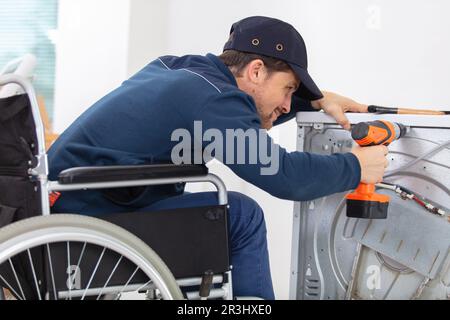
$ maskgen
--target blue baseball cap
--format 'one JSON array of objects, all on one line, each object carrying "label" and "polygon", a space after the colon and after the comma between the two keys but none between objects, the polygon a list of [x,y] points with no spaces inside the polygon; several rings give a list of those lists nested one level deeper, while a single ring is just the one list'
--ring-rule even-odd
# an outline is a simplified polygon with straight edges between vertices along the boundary
[{"label": "blue baseball cap", "polygon": [[303,38],[292,25],[274,18],[259,16],[253,16],[241,20],[233,24],[230,31],[231,36],[229,40],[225,45],[223,50],[234,50],[262,55],[282,60],[288,64],[301,81],[300,87],[294,94],[299,97],[309,100],[316,100],[323,97],[322,93],[312,79],[307,70],[307,53],[305,44]]}]

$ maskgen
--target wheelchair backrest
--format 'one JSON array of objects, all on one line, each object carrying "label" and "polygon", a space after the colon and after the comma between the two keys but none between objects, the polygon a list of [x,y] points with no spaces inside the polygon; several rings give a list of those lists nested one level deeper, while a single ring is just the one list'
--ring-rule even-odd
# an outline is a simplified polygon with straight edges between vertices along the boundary
[{"label": "wheelchair backrest", "polygon": [[[39,184],[31,179],[28,173],[29,168],[34,167],[36,163],[35,156],[38,152],[36,132],[29,99],[25,94],[0,99],[0,228],[13,222],[40,214],[41,210],[39,191]],[[6,263],[0,266],[0,273],[7,282],[14,283],[16,276],[20,278],[25,292],[29,297],[36,292],[28,283],[33,283],[29,270],[28,257],[23,254],[14,257],[13,262],[18,271],[14,276]],[[38,274],[43,274],[43,269],[40,251],[32,249],[31,253],[37,266]],[[0,280],[0,286],[4,283]]]},{"label": "wheelchair backrest", "polygon": [[12,222],[40,214],[40,205],[38,184],[29,177],[28,170],[36,165],[37,143],[36,132],[29,101],[26,94],[0,99],[0,228]]}]

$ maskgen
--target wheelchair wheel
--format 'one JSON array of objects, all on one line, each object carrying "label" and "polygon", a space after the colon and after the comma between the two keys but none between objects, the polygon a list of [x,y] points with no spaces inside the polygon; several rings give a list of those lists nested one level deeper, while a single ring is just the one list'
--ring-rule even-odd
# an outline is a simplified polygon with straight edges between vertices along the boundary
[{"label": "wheelchair wheel", "polygon": [[66,214],[56,214],[47,216],[40,216],[19,221],[0,229],[0,287],[7,289],[11,297],[17,299],[90,299],[121,298],[125,293],[134,292],[144,293],[149,292],[163,299],[183,299],[183,295],[172,274],[165,264],[151,248],[141,240],[129,232],[109,222],[86,216]]}]

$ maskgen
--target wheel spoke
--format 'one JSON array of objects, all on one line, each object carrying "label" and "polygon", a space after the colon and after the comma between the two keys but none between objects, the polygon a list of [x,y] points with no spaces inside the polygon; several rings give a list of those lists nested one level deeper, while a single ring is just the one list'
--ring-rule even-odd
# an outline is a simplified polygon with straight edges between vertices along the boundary
[{"label": "wheel spoke", "polygon": [[107,286],[114,273],[121,261],[123,257],[122,254],[119,259],[115,265],[105,284],[98,295],[96,300],[99,300],[103,291]]},{"label": "wheel spoke", "polygon": [[31,266],[33,276],[36,288],[36,292],[37,290],[39,300],[43,300],[42,299],[39,287],[35,270],[33,262],[30,251],[28,248],[27,251],[29,259]]},{"label": "wheel spoke", "polygon": [[0,274],[0,279],[7,285],[9,290],[15,294],[13,295],[16,295],[19,299],[23,300],[20,297],[20,296],[6,280],[7,279],[4,279]]},{"label": "wheel spoke", "polygon": [[[66,242],[67,250],[67,267],[68,281],[71,281],[66,284],[68,284],[69,294],[69,300],[71,300],[71,294],[72,284],[72,280],[70,277],[71,272],[70,255],[70,247],[69,242]],[[73,277],[73,280],[75,280],[75,277]]]},{"label": "wheel spoke", "polygon": [[140,268],[138,267],[136,267],[136,268],[124,286],[122,287],[115,300],[118,300],[121,294],[128,285],[134,276]]},{"label": "wheel spoke", "polygon": [[106,250],[106,248],[103,248],[103,250],[98,260],[93,272],[91,276],[81,299],[82,300],[84,300],[85,294],[86,296],[87,290],[88,290],[93,279],[100,263]]},{"label": "wheel spoke", "polygon": [[11,259],[8,259],[12,270],[16,281],[19,287],[20,291],[22,295],[22,299],[25,300],[25,296],[21,285],[16,272],[13,264]]},{"label": "wheel spoke", "polygon": [[47,248],[47,253],[50,269],[52,283],[54,294],[55,300],[59,300],[58,299],[55,282],[53,267],[51,256],[50,248],[49,244],[46,244]]}]

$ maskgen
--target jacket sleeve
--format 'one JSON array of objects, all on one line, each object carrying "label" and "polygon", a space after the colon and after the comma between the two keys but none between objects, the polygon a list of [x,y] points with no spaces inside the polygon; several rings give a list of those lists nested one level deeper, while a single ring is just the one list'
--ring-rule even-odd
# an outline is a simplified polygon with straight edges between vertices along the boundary
[{"label": "jacket sleeve", "polygon": [[303,152],[288,152],[283,148],[273,142],[266,130],[260,128],[260,120],[252,98],[244,93],[223,93],[211,99],[197,112],[195,119],[201,121],[204,136],[208,137],[207,141],[203,140],[203,150],[211,150],[212,142],[223,138],[223,146],[216,148],[212,155],[229,167],[238,176],[250,183],[279,198],[297,201],[308,200],[356,188],[360,180],[360,165],[356,157],[351,153],[327,155],[320,155]]}]

